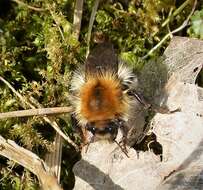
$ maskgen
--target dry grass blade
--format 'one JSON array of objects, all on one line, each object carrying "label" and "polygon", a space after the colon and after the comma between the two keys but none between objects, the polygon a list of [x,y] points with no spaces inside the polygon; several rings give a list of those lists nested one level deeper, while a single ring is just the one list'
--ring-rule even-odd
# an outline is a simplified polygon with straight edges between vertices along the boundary
[{"label": "dry grass blade", "polygon": [[73,28],[74,28],[73,30],[77,40],[79,39],[81,25],[82,17],[83,9],[83,5],[84,1],[82,0],[76,0],[75,5],[74,15],[73,24]]},{"label": "dry grass blade", "polygon": [[87,57],[89,53],[89,49],[91,36],[92,29],[96,14],[99,4],[100,0],[95,0],[94,5],[92,9],[92,10],[91,14],[88,28],[87,41],[87,47],[88,45],[87,49],[86,56]]}]

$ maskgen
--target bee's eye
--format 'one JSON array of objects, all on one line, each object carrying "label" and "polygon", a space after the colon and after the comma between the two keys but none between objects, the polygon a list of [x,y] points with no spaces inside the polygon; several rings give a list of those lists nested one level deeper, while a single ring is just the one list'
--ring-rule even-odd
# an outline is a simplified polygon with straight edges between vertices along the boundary
[{"label": "bee's eye", "polygon": [[113,131],[113,126],[108,126],[104,128],[104,132],[108,133],[112,133]]},{"label": "bee's eye", "polygon": [[94,136],[96,130],[95,127],[92,127],[88,129]]},{"label": "bee's eye", "polygon": [[110,121],[107,126],[106,125],[105,131],[112,134],[117,133],[118,126],[115,122],[111,121]]},{"label": "bee's eye", "polygon": [[86,126],[87,130],[90,131],[94,136],[96,129],[96,127],[95,129],[94,124],[92,124],[90,123],[89,125],[89,122]]}]

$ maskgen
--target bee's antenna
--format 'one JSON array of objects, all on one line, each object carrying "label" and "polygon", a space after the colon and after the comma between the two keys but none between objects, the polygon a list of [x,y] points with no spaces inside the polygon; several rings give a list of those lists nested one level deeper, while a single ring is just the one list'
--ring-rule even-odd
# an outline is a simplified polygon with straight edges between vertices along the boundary
[{"label": "bee's antenna", "polygon": [[125,155],[129,158],[128,153],[127,155],[127,150],[122,147],[115,139],[114,141],[120,148]]}]

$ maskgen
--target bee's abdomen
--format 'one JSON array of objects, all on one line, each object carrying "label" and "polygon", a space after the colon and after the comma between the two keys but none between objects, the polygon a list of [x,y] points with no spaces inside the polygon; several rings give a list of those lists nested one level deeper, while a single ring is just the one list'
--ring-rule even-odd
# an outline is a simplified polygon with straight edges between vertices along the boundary
[{"label": "bee's abdomen", "polygon": [[114,73],[117,74],[118,70],[118,60],[116,55],[112,44],[107,42],[105,43],[104,43],[97,45],[95,49],[91,51],[85,63],[85,71],[86,75],[90,74],[97,74],[101,72],[109,72],[109,71]]}]

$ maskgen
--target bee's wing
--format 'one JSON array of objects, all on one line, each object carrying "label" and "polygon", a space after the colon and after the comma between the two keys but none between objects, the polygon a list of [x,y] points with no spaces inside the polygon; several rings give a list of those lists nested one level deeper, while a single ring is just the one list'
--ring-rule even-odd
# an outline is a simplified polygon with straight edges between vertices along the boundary
[{"label": "bee's wing", "polygon": [[85,64],[85,71],[86,75],[89,74],[94,74],[102,72],[108,72],[108,71],[116,73],[118,72],[118,62],[117,55],[116,55],[112,44],[105,42],[107,43],[98,44],[95,49],[92,50],[88,56],[86,61]]}]

